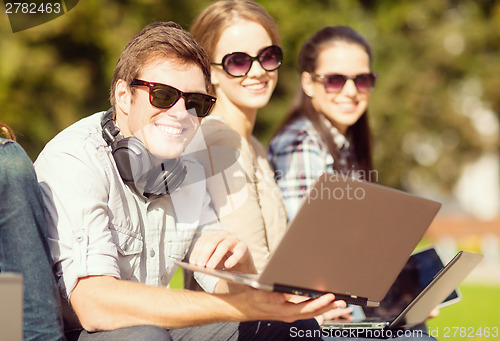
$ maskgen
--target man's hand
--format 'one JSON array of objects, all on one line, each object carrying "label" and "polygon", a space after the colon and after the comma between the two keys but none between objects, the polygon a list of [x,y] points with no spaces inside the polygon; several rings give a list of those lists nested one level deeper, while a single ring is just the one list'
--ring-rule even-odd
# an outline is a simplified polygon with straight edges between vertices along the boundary
[{"label": "man's hand", "polygon": [[218,230],[216,231],[207,231],[202,235],[195,245],[189,259],[189,263],[200,266],[211,268],[223,267],[249,273],[254,273],[256,272],[251,255],[246,244],[241,241],[235,236],[224,230]]},{"label": "man's hand", "polygon": [[315,299],[310,299],[300,302],[293,302],[287,299],[287,295],[280,293],[263,291],[252,289],[245,289],[241,294],[244,305],[240,312],[243,315],[242,320],[278,320],[286,322],[291,322],[303,319],[309,319],[328,312],[333,309],[344,308],[346,305],[344,301],[334,301],[336,297],[332,294],[327,294]]}]

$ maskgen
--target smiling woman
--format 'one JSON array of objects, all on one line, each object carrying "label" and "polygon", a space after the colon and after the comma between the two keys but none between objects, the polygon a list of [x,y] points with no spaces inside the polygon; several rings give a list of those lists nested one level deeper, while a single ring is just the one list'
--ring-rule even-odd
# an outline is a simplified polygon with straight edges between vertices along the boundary
[{"label": "smiling woman", "polygon": [[299,57],[298,66],[301,73],[301,82],[296,101],[291,107],[278,133],[270,143],[269,150],[270,162],[275,171],[277,181],[282,192],[289,220],[293,219],[302,199],[320,174],[338,172],[370,181],[376,181],[376,172],[372,170],[371,134],[368,122],[368,105],[377,75],[371,71],[372,57],[371,48],[365,39],[349,26],[329,26],[320,30],[303,44]]},{"label": "smiling woman", "polygon": [[279,67],[283,57],[276,25],[274,21],[261,5],[249,0],[238,0],[234,1],[218,1],[209,6],[195,19],[191,31],[193,35],[206,51],[212,63],[212,85],[211,92],[217,96],[217,102],[211,116],[202,120],[198,145],[190,145],[191,149],[197,151],[198,159],[204,166],[207,179],[207,185],[218,217],[223,227],[233,233],[248,245],[258,270],[262,269],[281,234],[286,229],[286,216],[280,193],[274,181],[273,173],[268,163],[265,149],[252,134],[258,111],[268,103],[277,83]]}]

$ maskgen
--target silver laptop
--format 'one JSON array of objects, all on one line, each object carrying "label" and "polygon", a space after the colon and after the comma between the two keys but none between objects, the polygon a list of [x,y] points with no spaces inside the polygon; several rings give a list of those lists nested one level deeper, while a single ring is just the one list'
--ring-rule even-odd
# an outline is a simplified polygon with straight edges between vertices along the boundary
[{"label": "silver laptop", "polygon": [[397,316],[387,321],[382,315],[380,318],[368,318],[362,321],[342,322],[335,322],[322,324],[324,328],[348,329],[379,329],[386,328],[390,329],[406,327],[413,327],[422,323],[425,321],[433,309],[442,303],[477,265],[482,260],[483,255],[464,251],[460,251],[434,278]]},{"label": "silver laptop", "polygon": [[330,292],[348,303],[366,306],[377,306],[386,294],[437,213],[442,204],[373,183],[358,181],[342,175],[330,174],[323,174],[318,179],[282,238],[262,272],[258,274],[244,274],[223,270],[209,269],[192,265],[186,262],[175,262],[185,269],[210,274],[237,283],[268,291],[275,291],[315,297]]},{"label": "silver laptop", "polygon": [[0,272],[0,337],[2,340],[17,341],[23,341],[23,280],[22,275],[15,273]]}]

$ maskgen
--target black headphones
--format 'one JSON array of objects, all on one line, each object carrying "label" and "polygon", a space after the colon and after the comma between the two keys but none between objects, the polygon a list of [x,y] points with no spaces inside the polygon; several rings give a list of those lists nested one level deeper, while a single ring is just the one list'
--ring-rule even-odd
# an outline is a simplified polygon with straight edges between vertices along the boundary
[{"label": "black headphones", "polygon": [[101,118],[102,135],[107,144],[111,147],[114,159],[121,177],[125,184],[130,186],[149,199],[153,199],[173,192],[182,183],[186,176],[187,172],[186,167],[181,156],[175,159],[166,159],[158,167],[156,158],[149,151],[139,139],[134,136],[123,138],[115,122],[114,111],[111,107]]}]

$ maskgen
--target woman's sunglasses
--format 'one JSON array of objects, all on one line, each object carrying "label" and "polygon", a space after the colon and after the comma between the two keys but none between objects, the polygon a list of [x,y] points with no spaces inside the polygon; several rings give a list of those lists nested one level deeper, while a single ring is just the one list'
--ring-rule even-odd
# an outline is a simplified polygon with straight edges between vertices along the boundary
[{"label": "woman's sunglasses", "polygon": [[253,57],[243,52],[236,52],[228,54],[224,56],[221,63],[211,63],[214,65],[222,66],[224,71],[231,76],[236,77],[244,77],[250,70],[254,61],[257,60],[263,69],[267,71],[273,71],[280,67],[283,59],[283,53],[281,48],[275,45],[271,45],[262,49],[255,57]]},{"label": "woman's sunglasses", "polygon": [[375,86],[377,74],[373,73],[366,73],[362,74],[359,74],[355,76],[348,76],[340,74],[327,74],[323,75],[313,74],[313,77],[318,80],[324,85],[326,92],[341,92],[346,83],[349,79],[353,81],[358,91],[363,93],[370,92]]},{"label": "woman's sunglasses", "polygon": [[[207,94],[194,92],[184,92],[172,86],[160,83],[149,82],[135,78],[130,84],[130,86],[145,86],[149,88],[149,102],[155,107],[163,109],[171,108],[181,97],[184,98],[186,108],[191,115],[199,117],[205,117],[210,113],[216,101],[216,98]],[[193,113],[191,109],[193,109],[195,113]]]}]

